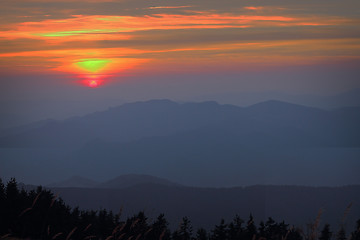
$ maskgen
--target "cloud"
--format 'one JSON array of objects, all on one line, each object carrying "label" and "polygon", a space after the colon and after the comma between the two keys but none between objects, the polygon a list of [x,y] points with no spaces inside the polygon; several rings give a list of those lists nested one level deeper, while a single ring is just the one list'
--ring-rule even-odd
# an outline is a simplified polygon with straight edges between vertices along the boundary
[{"label": "cloud", "polygon": [[263,8],[265,7],[257,6],[258,7],[253,6],[246,6],[248,7],[244,7],[244,9],[249,10],[255,10],[256,11],[265,9]]},{"label": "cloud", "polygon": [[153,7],[148,7],[148,9],[177,9],[186,8],[190,8],[193,6],[155,6]]},{"label": "cloud", "polygon": [[72,15],[71,18],[61,19],[49,19],[41,21],[29,22],[26,21],[19,24],[15,24],[11,30],[0,31],[3,38],[12,39],[22,38],[39,39],[54,39],[68,41],[67,37],[72,36],[82,38],[85,40],[101,40],[128,39],[132,37],[128,33],[139,31],[160,30],[189,29],[206,29],[243,28],[282,27],[305,26],[324,26],[345,24],[354,22],[355,20],[336,17],[299,17],[272,15],[235,15],[226,13],[222,14],[216,14],[209,12],[202,12],[191,15],[159,14],[155,14],[143,16],[111,16],[93,15],[89,16],[79,15]]},{"label": "cloud", "polygon": [[[232,65],[236,70],[236,65],[263,64],[281,65],[289,63],[296,64],[313,63],[331,58],[353,59],[359,56],[359,17],[352,14],[352,10],[343,5],[337,5],[341,10],[338,15],[333,5],[329,3],[327,11],[315,4],[307,4],[290,1],[277,1],[272,5],[264,1],[262,5],[252,6],[250,1],[237,1],[229,0],[229,5],[213,1],[198,1],[195,6],[189,1],[183,1],[181,5],[165,4],[169,1],[145,1],[141,0],[125,1],[79,1],[75,3],[71,1],[25,1],[17,0],[6,5],[1,18],[0,39],[0,67],[4,70],[25,67],[23,59],[37,59],[40,68],[69,71],[69,66],[84,59],[92,58],[111,62],[111,69],[127,69],[152,62],[171,63],[184,66],[189,59],[197,59],[197,66],[205,66],[216,60],[216,66]],[[315,10],[320,12],[314,15]],[[159,64],[158,71],[162,70]]]}]

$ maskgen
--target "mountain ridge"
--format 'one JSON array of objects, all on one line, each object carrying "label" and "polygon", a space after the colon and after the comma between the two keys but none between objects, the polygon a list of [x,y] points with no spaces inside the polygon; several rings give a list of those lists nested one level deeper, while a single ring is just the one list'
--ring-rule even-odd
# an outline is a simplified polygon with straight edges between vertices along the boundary
[{"label": "mountain ridge", "polygon": [[46,185],[46,187],[54,188],[100,188],[115,189],[119,189],[136,186],[136,185],[149,184],[155,184],[169,186],[182,186],[179,184],[171,181],[167,179],[153,176],[146,174],[123,174],[114,178],[104,181],[99,182],[91,179],[79,176],[73,176],[69,178],[62,181],[57,182]]},{"label": "mountain ridge", "polygon": [[[39,175],[35,178],[49,178],[56,174],[58,179],[75,175],[88,176],[97,180],[102,178],[103,172],[113,177],[123,174],[133,173],[146,174],[164,177],[181,184],[201,186],[229,186],[267,183],[276,184],[287,182],[293,184],[331,185],[360,183],[360,178],[354,170],[359,169],[360,147],[360,108],[346,108],[331,111],[314,109],[303,106],[274,101],[265,102],[252,107],[244,108],[228,105],[221,105],[214,102],[196,103],[176,103],[169,100],[157,100],[130,104],[106,111],[68,121],[49,121],[40,127],[28,129],[0,138],[0,150],[4,167],[0,171],[4,176],[15,175],[24,170],[16,166],[27,166],[26,176]],[[36,169],[40,164],[44,170]],[[64,174],[60,177],[59,168]]]},{"label": "mountain ridge", "polygon": [[[30,125],[30,127],[22,126],[0,135],[0,146],[6,147],[17,146],[33,147],[46,146],[80,146],[91,140],[98,138],[107,141],[128,142],[146,137],[161,136],[167,136],[172,134],[194,130],[201,128],[215,126],[243,126],[248,129],[254,129],[265,132],[272,128],[280,128],[284,127],[297,128],[301,131],[312,134],[318,129],[323,129],[327,134],[335,129],[343,127],[347,119],[342,119],[342,115],[348,118],[355,116],[360,122],[360,108],[345,108],[335,111],[328,111],[301,105],[272,100],[256,104],[246,108],[229,105],[221,105],[215,102],[189,103],[180,104],[169,100],[150,100],[152,101],[129,103],[103,111],[61,121],[44,121],[40,123]],[[357,126],[353,126],[356,131],[360,131]]]}]

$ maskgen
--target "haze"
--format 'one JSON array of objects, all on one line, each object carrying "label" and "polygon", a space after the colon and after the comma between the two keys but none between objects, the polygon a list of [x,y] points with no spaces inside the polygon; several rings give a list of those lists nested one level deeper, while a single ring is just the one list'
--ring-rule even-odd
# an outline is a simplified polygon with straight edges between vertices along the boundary
[{"label": "haze", "polygon": [[306,2],[292,1],[195,1],[147,1],[143,0],[129,1],[98,1],[84,0],[75,2],[66,0],[47,1],[39,0],[7,0],[2,4],[0,36],[1,114],[3,128],[48,118],[64,119],[71,116],[84,114],[129,102],[164,98],[183,102],[211,100],[244,106],[271,99],[277,99],[330,108],[337,104],[320,104],[315,101],[305,101],[310,95],[329,96],[340,94],[360,87],[359,74],[359,2],[355,0]]}]

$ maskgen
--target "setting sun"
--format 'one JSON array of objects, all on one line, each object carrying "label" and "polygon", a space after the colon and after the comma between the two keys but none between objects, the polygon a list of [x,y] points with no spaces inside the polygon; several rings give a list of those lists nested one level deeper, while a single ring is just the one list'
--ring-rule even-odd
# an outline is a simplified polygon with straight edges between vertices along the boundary
[{"label": "setting sun", "polygon": [[105,84],[105,81],[108,80],[109,76],[110,75],[99,75],[93,74],[95,75],[88,74],[84,74],[86,75],[79,75],[77,76],[78,82],[81,85],[87,87],[93,88],[97,88]]},{"label": "setting sun", "polygon": [[92,88],[97,87],[98,87],[98,83],[99,84],[97,80],[90,80],[88,85],[90,86],[88,87],[94,87]]}]

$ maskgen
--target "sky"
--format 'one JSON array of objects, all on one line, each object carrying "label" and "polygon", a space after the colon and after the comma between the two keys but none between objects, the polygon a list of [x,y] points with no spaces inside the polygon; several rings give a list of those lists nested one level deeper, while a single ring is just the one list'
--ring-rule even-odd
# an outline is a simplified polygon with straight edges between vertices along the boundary
[{"label": "sky", "polygon": [[61,118],[93,111],[127,102],[157,98],[167,98],[179,101],[197,100],[219,95],[249,92],[266,92],[273,91],[291,94],[306,94],[329,95],[360,88],[360,2],[356,0],[323,0],[313,1],[275,0],[271,1],[261,0],[195,0],[76,0],[3,0],[0,12],[0,107],[4,125],[48,118]]}]

